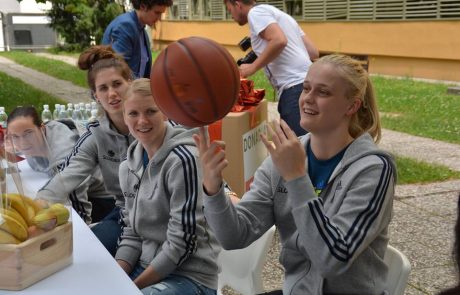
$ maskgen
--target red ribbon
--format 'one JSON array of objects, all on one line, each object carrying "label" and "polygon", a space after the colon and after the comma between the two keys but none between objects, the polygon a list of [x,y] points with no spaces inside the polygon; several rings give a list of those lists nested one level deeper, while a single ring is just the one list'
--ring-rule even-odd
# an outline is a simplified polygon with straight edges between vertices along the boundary
[{"label": "red ribbon", "polygon": [[254,89],[254,82],[251,80],[240,78],[240,87],[239,96],[237,102],[231,110],[231,112],[241,112],[246,110],[250,106],[255,106],[264,98],[265,94],[265,89]]},{"label": "red ribbon", "polygon": [[[254,89],[254,82],[251,80],[240,78],[240,88],[238,100],[231,110],[230,112],[242,112],[246,111],[251,113],[250,122],[251,129],[255,124],[256,117],[254,114],[255,108],[265,96],[265,89]],[[222,119],[215,122],[208,126],[208,131],[211,141],[216,140],[222,140]]]}]

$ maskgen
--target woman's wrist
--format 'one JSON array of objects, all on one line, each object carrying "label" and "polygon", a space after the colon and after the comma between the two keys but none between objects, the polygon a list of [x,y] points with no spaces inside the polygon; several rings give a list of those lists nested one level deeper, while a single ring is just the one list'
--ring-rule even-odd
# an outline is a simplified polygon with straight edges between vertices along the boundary
[{"label": "woman's wrist", "polygon": [[[206,195],[211,196],[212,196],[218,193],[221,187],[222,187],[222,182],[221,184],[217,186],[210,186],[203,183],[203,189]],[[211,187],[211,189],[209,188]]]}]

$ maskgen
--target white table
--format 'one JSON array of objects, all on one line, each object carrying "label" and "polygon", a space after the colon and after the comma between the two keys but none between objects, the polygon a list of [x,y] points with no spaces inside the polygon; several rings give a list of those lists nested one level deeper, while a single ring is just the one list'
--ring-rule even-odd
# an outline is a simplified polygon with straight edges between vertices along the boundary
[{"label": "white table", "polygon": [[[131,295],[142,294],[125,272],[119,266],[114,259],[96,237],[74,210],[72,210],[73,234],[73,263],[67,267],[48,277],[21,291],[10,291],[0,290],[0,294],[17,294],[26,295],[30,294],[39,295],[82,295],[86,294],[109,295]],[[22,178],[33,179],[33,182],[28,181],[23,190],[27,191],[37,190],[46,179],[46,177],[40,177],[39,173],[34,173],[27,164],[26,161],[21,161],[19,167],[22,172]]]}]

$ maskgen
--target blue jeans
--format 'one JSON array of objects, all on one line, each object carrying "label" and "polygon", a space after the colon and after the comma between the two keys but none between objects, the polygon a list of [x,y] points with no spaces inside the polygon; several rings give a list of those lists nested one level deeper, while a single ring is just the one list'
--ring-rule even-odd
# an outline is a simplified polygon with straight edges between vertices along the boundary
[{"label": "blue jeans", "polygon": [[110,253],[113,257],[115,255],[119,239],[121,235],[123,230],[124,224],[121,218],[121,213],[119,207],[115,207],[108,215],[101,220],[98,224],[91,228],[93,232],[96,236]]},{"label": "blue jeans", "polygon": [[281,95],[279,100],[278,107],[278,111],[280,114],[281,119],[283,119],[294,132],[298,137],[307,133],[300,125],[299,97],[303,90],[303,83],[301,83],[284,90]]},{"label": "blue jeans", "polygon": [[[217,294],[216,290],[211,289],[192,280],[184,276],[171,274],[159,282],[155,284],[142,289],[141,292],[145,295],[215,295]],[[144,268],[138,264],[133,270],[130,275],[130,278],[134,280],[138,276],[144,271]]]}]

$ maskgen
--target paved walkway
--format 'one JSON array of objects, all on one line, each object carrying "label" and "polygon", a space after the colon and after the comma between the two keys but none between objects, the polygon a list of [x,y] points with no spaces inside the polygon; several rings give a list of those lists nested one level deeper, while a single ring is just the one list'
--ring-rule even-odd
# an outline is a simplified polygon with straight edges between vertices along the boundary
[{"label": "paved walkway", "polygon": [[[460,191],[460,180],[420,185],[397,185],[394,203],[394,216],[390,228],[390,243],[404,253],[411,260],[412,270],[405,294],[435,294],[444,288],[454,285],[457,281],[451,252],[453,240],[453,230],[456,218],[457,199]],[[383,130],[383,135],[380,146],[384,149],[396,154],[447,166],[460,172],[460,145],[451,144],[388,130]],[[38,88],[71,102],[80,101],[85,98],[89,100],[88,90],[84,89],[15,64],[7,59],[0,57],[0,70]],[[280,289],[283,280],[282,269],[278,262],[279,250],[279,236],[276,234],[269,253],[263,274],[265,290]],[[276,103],[269,103],[269,119],[277,118]],[[76,61],[72,57],[60,56],[58,58],[75,65]],[[227,290],[225,294],[236,294],[230,290]]]},{"label": "paved walkway", "polygon": [[34,87],[48,93],[72,103],[87,102],[91,101],[89,89],[77,86],[70,82],[54,78],[42,73],[15,63],[9,59],[0,56],[0,70],[10,76],[17,78]]}]

